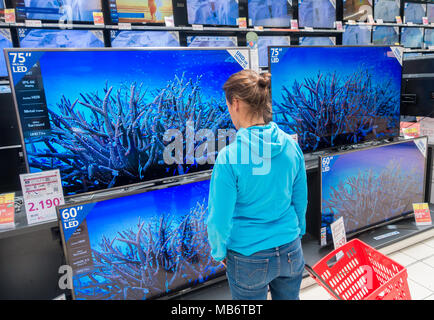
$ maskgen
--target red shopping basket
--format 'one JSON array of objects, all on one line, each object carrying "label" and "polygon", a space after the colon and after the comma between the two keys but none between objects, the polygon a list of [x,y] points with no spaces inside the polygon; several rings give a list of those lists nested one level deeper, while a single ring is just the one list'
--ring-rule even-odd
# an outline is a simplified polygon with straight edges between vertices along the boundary
[{"label": "red shopping basket", "polygon": [[[335,299],[350,300],[411,300],[407,279],[407,270],[402,266],[373,248],[358,239],[353,239],[344,245],[333,251],[321,260],[312,268],[306,264],[307,270],[313,278],[331,294]],[[342,256],[332,266],[328,266],[340,252]]]}]

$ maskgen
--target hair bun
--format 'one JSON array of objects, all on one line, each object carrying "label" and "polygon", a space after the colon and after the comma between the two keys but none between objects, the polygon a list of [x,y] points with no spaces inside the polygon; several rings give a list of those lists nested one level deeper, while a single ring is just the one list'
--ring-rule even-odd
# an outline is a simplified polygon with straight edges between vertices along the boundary
[{"label": "hair bun", "polygon": [[270,88],[271,86],[271,74],[269,73],[264,73],[260,75],[258,81],[258,85],[262,88]]}]

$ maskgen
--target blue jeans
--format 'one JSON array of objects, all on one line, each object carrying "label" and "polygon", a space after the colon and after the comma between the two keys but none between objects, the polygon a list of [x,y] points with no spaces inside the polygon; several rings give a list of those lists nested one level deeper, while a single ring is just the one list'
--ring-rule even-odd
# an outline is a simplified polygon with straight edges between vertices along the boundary
[{"label": "blue jeans", "polygon": [[273,300],[299,300],[299,294],[304,266],[304,260],[301,246],[301,242],[298,237],[297,239],[287,244],[278,247],[257,252],[249,256],[245,256],[232,250],[228,250],[227,255],[227,267],[226,272],[233,300],[267,300],[268,288],[270,288],[271,296]]}]

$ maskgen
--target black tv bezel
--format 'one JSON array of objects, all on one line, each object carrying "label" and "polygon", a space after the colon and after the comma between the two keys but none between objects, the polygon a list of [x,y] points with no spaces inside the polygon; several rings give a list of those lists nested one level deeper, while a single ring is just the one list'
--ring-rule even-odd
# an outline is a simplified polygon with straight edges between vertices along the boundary
[{"label": "black tv bezel", "polygon": [[[341,155],[383,147],[397,144],[406,143],[413,141],[420,140],[424,139],[426,143],[426,153],[424,156],[425,159],[424,164],[424,175],[422,183],[423,185],[422,198],[422,202],[426,201],[425,200],[426,192],[426,179],[428,167],[428,136],[422,136],[416,138],[406,139],[367,147],[354,150],[349,150],[333,153],[318,156],[319,189],[319,193],[320,197],[319,199],[320,211],[318,216],[319,224],[319,230],[317,230],[318,234],[317,235],[320,243],[321,235],[323,207],[322,173],[322,159],[328,157]],[[374,223],[355,230],[346,231],[346,235],[349,239],[369,230],[373,229],[396,222],[397,222],[410,217],[413,215],[413,211],[408,211],[410,212],[405,212],[391,218]],[[326,236],[326,245],[330,244]]]},{"label": "black tv bezel", "polygon": [[[105,47],[103,48],[83,48],[79,49],[69,48],[16,48],[12,48],[4,49],[4,53],[6,61],[9,77],[9,81],[14,102],[21,142],[26,171],[26,173],[30,173],[30,169],[21,121],[14,83],[11,70],[11,66],[9,60],[8,52],[72,52],[113,51],[194,51],[210,51],[239,50],[246,51],[248,56],[248,68],[251,68],[251,50],[247,47],[221,47],[217,48],[205,47],[139,47],[119,48]],[[122,190],[126,190],[137,187],[140,188],[149,184],[154,184],[161,180],[170,181],[178,177],[186,177],[195,175],[210,171],[210,169],[203,169],[205,170],[187,174],[174,176],[141,181],[136,183],[114,187],[107,189],[99,189],[91,191],[79,193],[72,195],[68,195],[64,197],[66,200],[96,194],[103,192]]]},{"label": "black tv bezel", "polygon": [[[84,201],[63,205],[56,207],[56,212],[61,236],[62,247],[65,257],[67,266],[71,266],[70,262],[68,258],[67,243],[65,242],[64,231],[60,212],[64,209],[81,205],[85,205],[93,203],[97,203],[110,200],[118,199],[144,193],[190,184],[192,184],[204,181],[209,181],[211,177],[211,173],[209,175],[202,177],[190,179],[189,181],[181,181],[181,180],[168,184],[156,186],[141,190],[137,190],[118,195],[111,195],[97,199]],[[225,278],[225,268],[223,270],[204,282],[191,285],[188,282],[168,293],[164,293],[150,297],[149,300],[160,299],[165,297],[170,298],[196,290],[212,284]],[[73,282],[72,284],[71,293],[74,300],[76,300],[76,297]]]},{"label": "black tv bezel", "polygon": [[[16,18],[18,23],[22,23],[28,20],[31,21],[40,21],[43,23],[59,23],[59,20],[47,19],[28,19],[27,17],[24,19],[20,19]],[[70,23],[74,25],[94,25],[94,20],[88,21],[72,20]],[[97,0],[100,5],[100,11],[93,11],[96,12],[100,12],[104,15],[104,0]],[[11,7],[14,8],[16,13],[17,13],[17,1],[19,0],[10,0],[11,2]],[[104,16],[104,25],[105,23],[106,18]],[[64,21],[68,23],[69,23],[69,21]]]},{"label": "black tv bezel", "polygon": [[[360,46],[348,45],[322,46],[307,46],[292,45],[288,46],[268,46],[268,69],[271,75],[271,81],[273,81],[273,77],[271,67],[271,57],[270,52],[271,48],[301,48],[305,49],[312,48],[367,48],[392,48],[402,48],[402,46],[398,46],[396,45],[392,46],[384,45],[364,45]],[[380,141],[390,139],[395,139],[399,137],[400,131],[399,122],[395,130],[395,135],[391,135],[379,138],[370,139],[361,141],[355,144],[353,143],[343,144],[335,146],[331,146],[307,151],[302,150],[304,154],[312,154],[323,151],[330,151],[334,149],[341,148],[352,145],[356,145],[372,141]],[[399,99],[399,111],[400,109],[401,103],[402,89],[403,63],[399,60],[401,67],[401,73],[400,86],[401,84]],[[272,85],[270,89],[272,100],[273,98]],[[403,55],[403,52],[400,53]]]}]

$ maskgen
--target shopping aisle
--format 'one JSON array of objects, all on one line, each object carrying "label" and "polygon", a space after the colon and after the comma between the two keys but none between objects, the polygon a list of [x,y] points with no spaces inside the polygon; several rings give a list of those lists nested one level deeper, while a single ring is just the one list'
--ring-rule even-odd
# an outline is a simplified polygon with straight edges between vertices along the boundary
[{"label": "shopping aisle", "polygon": [[[434,300],[434,237],[433,237],[388,255],[392,259],[401,264],[408,270],[408,281],[411,295],[413,300]],[[313,285],[301,290],[300,295],[300,300],[327,300],[331,299],[329,294],[324,289],[318,285]]]}]

